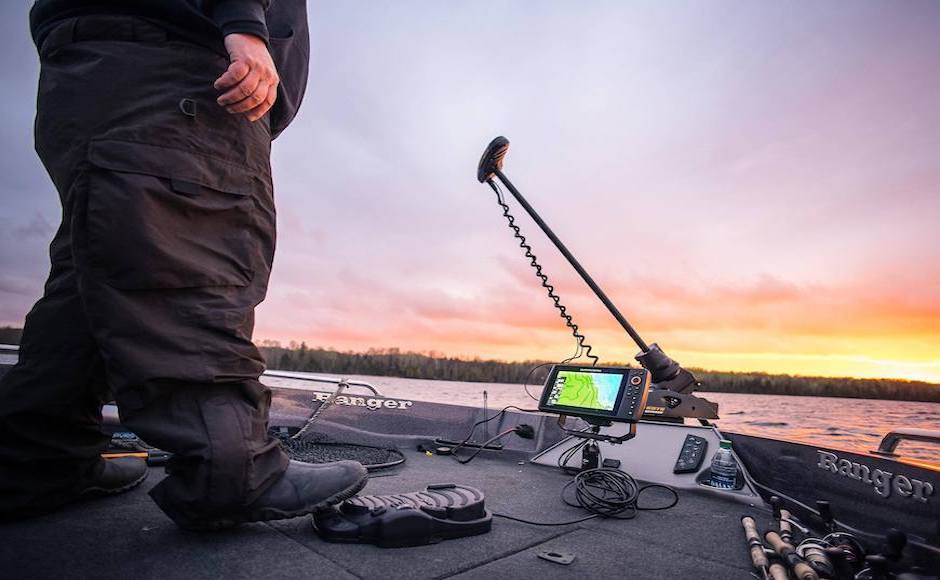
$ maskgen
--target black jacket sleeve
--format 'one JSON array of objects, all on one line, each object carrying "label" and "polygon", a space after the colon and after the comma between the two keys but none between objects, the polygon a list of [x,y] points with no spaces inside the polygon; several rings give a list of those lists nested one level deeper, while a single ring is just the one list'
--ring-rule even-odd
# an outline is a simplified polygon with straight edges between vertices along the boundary
[{"label": "black jacket sleeve", "polygon": [[222,32],[223,36],[234,33],[246,33],[255,35],[261,38],[267,43],[269,39],[265,18],[265,11],[270,4],[270,0],[215,0],[210,4],[209,15]]}]

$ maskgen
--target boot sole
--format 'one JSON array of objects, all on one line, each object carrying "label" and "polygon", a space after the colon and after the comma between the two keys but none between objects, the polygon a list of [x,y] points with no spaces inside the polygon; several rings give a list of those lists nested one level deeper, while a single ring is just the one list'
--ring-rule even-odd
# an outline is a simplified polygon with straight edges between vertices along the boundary
[{"label": "boot sole", "polygon": [[365,487],[368,481],[368,473],[361,478],[361,479],[351,486],[316,504],[307,506],[302,509],[289,512],[271,509],[265,511],[257,518],[241,518],[219,519],[194,525],[190,524],[179,526],[190,531],[220,531],[229,529],[243,523],[264,522],[296,518],[311,514],[321,509],[341,502],[354,496]]},{"label": "boot sole", "polygon": [[15,521],[37,517],[58,511],[70,505],[82,503],[87,500],[117,495],[132,490],[145,481],[149,473],[149,468],[142,475],[135,480],[123,486],[116,488],[90,487],[62,501],[49,505],[44,505],[0,515],[0,522]]},{"label": "boot sole", "polygon": [[140,485],[146,480],[150,469],[146,469],[137,479],[121,487],[115,488],[91,487],[82,490],[77,499],[82,499],[98,497],[115,495],[129,491]]}]

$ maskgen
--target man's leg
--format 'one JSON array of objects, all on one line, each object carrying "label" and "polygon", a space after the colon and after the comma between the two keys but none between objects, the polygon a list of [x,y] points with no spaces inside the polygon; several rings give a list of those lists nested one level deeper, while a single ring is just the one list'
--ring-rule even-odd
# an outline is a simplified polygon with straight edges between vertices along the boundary
[{"label": "man's leg", "polygon": [[153,490],[154,499],[179,525],[209,529],[243,521],[292,517],[353,494],[365,483],[365,469],[351,461],[320,467],[291,465],[266,428],[270,394],[258,381],[264,362],[251,340],[255,307],[264,298],[274,251],[274,205],[269,163],[270,131],[267,118],[254,124],[217,106],[213,81],[227,68],[228,58],[174,39],[147,21],[123,17],[83,17],[53,29],[41,50],[42,69],[37,116],[37,149],[60,191],[66,186],[75,194],[71,236],[79,294],[123,421],[144,440],[174,453],[166,479]]},{"label": "man's leg", "polygon": [[[234,239],[246,248],[246,210],[255,204],[250,198],[218,192],[185,208],[174,207],[171,173],[181,165],[209,173],[233,171],[223,161],[217,168],[185,147],[200,139],[224,153],[223,140],[240,138],[223,128],[203,139],[199,132],[214,129],[194,123],[179,109],[179,96],[202,92],[201,107],[211,104],[212,79],[224,68],[224,60],[194,46],[191,54],[164,43],[160,30],[139,20],[87,18],[61,24],[41,50],[42,66],[36,122],[36,149],[60,192],[64,219],[51,246],[52,269],[44,296],[27,316],[19,363],[5,375],[0,386],[0,511],[6,516],[26,515],[65,503],[103,470],[100,455],[110,439],[100,429],[102,404],[113,385],[125,423],[145,440],[175,453],[171,474],[153,493],[160,505],[176,515],[236,510],[258,496],[285,470],[288,460],[265,430],[271,394],[256,380],[264,365],[250,338],[254,305],[262,298],[273,251],[273,202],[268,199],[269,220],[265,220],[269,248],[256,279],[235,280],[240,286],[199,282],[199,272],[186,271],[186,255],[205,242],[202,255],[217,255]],[[143,184],[114,182],[144,176],[106,170],[90,161],[91,140],[97,132],[111,130],[129,141],[114,145],[110,152],[121,157],[142,131],[153,128],[159,137],[179,141],[179,160],[154,158],[148,151],[134,151],[131,160],[166,167],[165,177],[148,176]],[[159,206],[181,215],[192,209],[198,221],[187,223],[189,239],[174,247],[146,247],[155,239],[136,229],[174,228],[167,214],[146,214]],[[144,282],[132,290],[103,274],[110,256],[112,266],[130,256],[129,269],[143,272]],[[268,172],[267,155],[270,139],[266,126],[253,127],[255,143],[265,135],[256,155],[262,177]],[[137,195],[151,200],[130,217],[112,206],[111,194],[133,204]],[[134,222],[110,248],[99,239],[133,216],[158,223]],[[155,108],[151,93],[164,92],[165,107]],[[180,86],[165,86],[178,70]],[[202,61],[201,70],[189,60],[194,55]],[[183,186],[191,195],[197,182]],[[243,221],[226,222],[233,215]]]},{"label": "man's leg", "polygon": [[269,160],[270,132],[266,122],[252,123],[217,106],[213,82],[227,66],[226,57],[176,39],[154,25],[132,17],[82,17],[53,31],[40,53],[43,69],[37,119],[37,148],[57,183],[66,182],[73,193],[75,210],[71,225],[78,290],[123,423],[145,441],[173,453],[167,479],[152,491],[156,502],[179,523],[237,511],[261,495],[286,469],[288,460],[266,428],[271,393],[257,381],[265,365],[251,340],[254,308],[264,297],[274,249],[274,212]]},{"label": "man's leg", "polygon": [[171,391],[156,395],[128,412],[128,403],[121,406],[122,423],[152,444],[175,452],[167,468],[168,476],[150,492],[154,500],[171,518],[183,525],[195,525],[242,511],[281,476],[287,466],[287,459],[278,447],[278,443],[267,434],[267,420],[270,397],[269,391],[256,381],[245,381],[240,383],[196,385],[186,387],[174,386]]},{"label": "man's leg", "polygon": [[30,512],[64,502],[74,495],[76,484],[89,479],[100,466],[100,454],[107,446],[109,439],[100,429],[101,411],[107,392],[102,362],[91,334],[78,291],[73,267],[69,225],[70,215],[67,192],[63,192],[63,221],[50,245],[51,271],[42,297],[27,316],[17,364],[0,381],[0,513]]},{"label": "man's leg", "polygon": [[[101,350],[122,423],[147,442],[173,453],[166,477],[151,493],[159,506],[178,523],[193,527],[241,512],[283,475],[288,461],[277,441],[266,432],[271,392],[257,380],[265,365],[252,339],[254,309],[264,296],[273,250],[273,211],[270,185],[263,182],[244,196],[231,183],[211,181],[214,188],[194,182],[181,185],[172,172],[209,181],[228,171],[247,176],[249,172],[228,168],[222,162],[161,145],[103,141],[91,144],[90,162],[76,188],[80,209],[76,221],[76,261],[78,284],[92,330]],[[106,46],[96,44],[95,51],[107,51]]]}]

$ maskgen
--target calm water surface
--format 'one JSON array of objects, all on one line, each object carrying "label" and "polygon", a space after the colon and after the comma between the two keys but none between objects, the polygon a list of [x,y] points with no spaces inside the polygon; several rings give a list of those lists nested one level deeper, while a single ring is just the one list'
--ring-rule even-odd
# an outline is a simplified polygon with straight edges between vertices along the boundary
[{"label": "calm water surface", "polygon": [[[933,403],[813,397],[719,393],[703,393],[704,397],[719,404],[720,421],[715,422],[722,430],[771,438],[806,443],[859,452],[876,449],[884,434],[895,427],[913,427],[940,430],[940,403]],[[489,409],[499,409],[507,405],[516,405],[523,408],[533,408],[537,405],[525,392],[521,385],[440,381],[354,375],[345,377],[373,384],[384,396],[471,406],[482,406],[484,390],[487,394]],[[913,442],[902,442],[898,449],[901,455],[940,463],[940,446]],[[265,383],[272,385],[298,386],[298,381],[264,378]],[[309,387],[321,390],[334,390],[330,384],[309,383]],[[533,395],[538,396],[541,386],[529,387]]]}]

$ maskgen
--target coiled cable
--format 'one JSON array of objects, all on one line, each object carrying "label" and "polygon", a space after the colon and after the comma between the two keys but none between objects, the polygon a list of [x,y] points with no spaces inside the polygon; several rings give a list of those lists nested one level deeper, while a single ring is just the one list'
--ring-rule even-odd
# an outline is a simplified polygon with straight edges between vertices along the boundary
[{"label": "coiled cable", "polygon": [[[573,480],[564,486],[561,493],[561,500],[569,506],[582,508],[592,514],[579,519],[561,522],[536,522],[494,512],[494,516],[536,526],[560,526],[574,524],[597,518],[628,519],[635,518],[640,511],[654,511],[670,509],[679,503],[678,493],[671,487],[660,484],[649,484],[640,486],[631,475],[620,470],[601,467],[582,471],[575,476]],[[643,492],[652,488],[661,488],[672,494],[672,500],[664,505],[648,507],[639,505],[638,501]],[[573,502],[570,496],[569,490],[573,490]]]},{"label": "coiled cable", "polygon": [[501,190],[494,180],[490,178],[487,182],[496,194],[498,203],[501,207],[502,211],[515,238],[519,240],[519,246],[525,250],[525,257],[530,259],[530,265],[535,271],[536,275],[541,281],[542,287],[546,289],[548,296],[553,302],[554,306],[559,312],[576,341],[578,350],[576,352],[577,357],[583,356],[592,360],[592,366],[596,365],[600,358],[592,353],[592,346],[585,342],[586,338],[581,332],[558,295],[549,280],[526,238],[522,233],[520,228],[515,222],[515,217],[511,214],[510,207],[505,201]]},{"label": "coiled cable", "polygon": [[529,391],[530,381],[537,370],[541,368],[557,365],[564,365],[580,357],[581,356],[582,348],[578,346],[573,355],[559,362],[548,362],[539,364],[531,368],[525,377],[523,385],[525,392],[532,400],[538,401],[540,400]]}]

